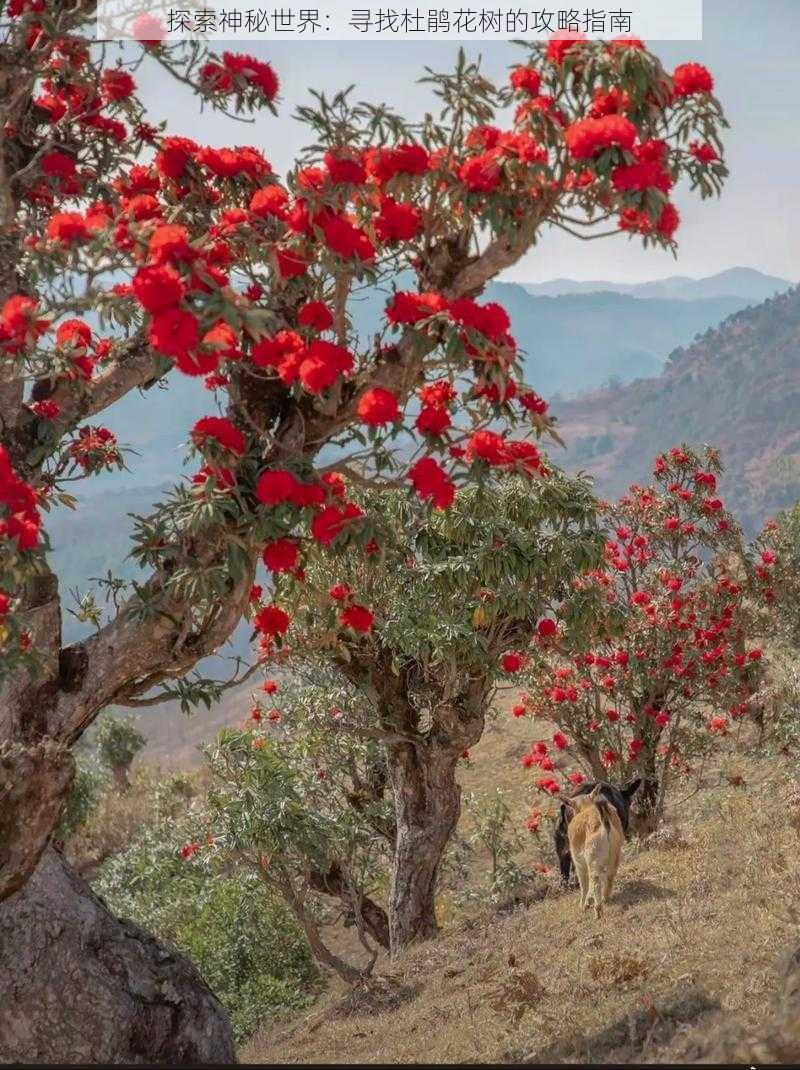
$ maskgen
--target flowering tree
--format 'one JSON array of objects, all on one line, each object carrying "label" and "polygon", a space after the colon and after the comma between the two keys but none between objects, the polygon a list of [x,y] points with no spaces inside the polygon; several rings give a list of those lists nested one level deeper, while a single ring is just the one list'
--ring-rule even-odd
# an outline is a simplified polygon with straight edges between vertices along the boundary
[{"label": "flowering tree", "polygon": [[[341,94],[300,110],[314,143],[283,180],[258,147],[209,148],[150,123],[136,97],[136,72],[145,52],[218,107],[239,113],[272,104],[279,84],[269,64],[240,54],[205,55],[198,46],[167,46],[154,39],[116,59],[88,40],[93,4],[10,0],[0,25],[1,381],[0,547],[3,660],[0,898],[18,888],[34,867],[55,823],[72,774],[68,748],[108,703],[134,703],[221,646],[247,609],[254,568],[266,542],[303,535],[322,545],[365,537],[369,526],[357,505],[343,499],[317,459],[324,445],[338,448],[344,469],[374,481],[407,479],[420,509],[450,506],[459,485],[484,478],[492,468],[537,474],[539,455],[527,435],[547,429],[546,406],[524,383],[505,311],[476,299],[485,284],[524,255],[547,225],[598,235],[605,222],[670,247],[679,219],[667,193],[683,177],[708,196],[723,180],[719,132],[724,123],[708,71],[689,63],[669,75],[639,41],[589,42],[569,37],[530,47],[507,88],[496,88],[462,56],[454,73],[429,75],[442,111],[418,124]],[[134,555],[151,574],[124,598],[116,587],[109,617],[90,638],[62,647],[58,579],[48,566],[43,512],[65,502],[64,482],[119,464],[114,434],[95,422],[111,403],[132,390],[174,375],[201,376],[224,414],[202,419],[190,433],[202,467],[135,532]],[[390,295],[378,337],[360,340],[349,319],[354,291],[389,281],[403,270],[414,274],[416,288]],[[267,652],[292,623],[280,606],[264,605],[253,618]],[[392,452],[391,438],[404,426],[414,438],[411,461]],[[415,421],[407,407],[413,393],[437,383]],[[101,315],[99,334],[81,316],[91,307]],[[514,118],[500,129],[501,108],[512,102]]]},{"label": "flowering tree", "polygon": [[[263,699],[253,707],[256,731],[278,723],[290,736],[311,722],[318,736],[327,732],[376,742],[383,776],[369,777],[353,759],[353,752],[314,744],[307,757],[314,768],[327,753],[328,778],[355,776],[350,794],[358,803],[379,805],[390,794],[391,821],[381,817],[378,831],[389,844],[391,883],[387,913],[391,952],[437,931],[434,896],[441,858],[459,818],[461,793],[456,777],[459,760],[480,740],[498,681],[526,655],[521,652],[549,631],[549,619],[539,620],[552,602],[562,597],[571,580],[600,559],[601,546],[594,520],[594,499],[586,482],[549,470],[546,478],[506,477],[462,490],[451,508],[421,518],[404,494],[353,493],[372,540],[364,554],[360,535],[348,533],[334,552],[282,538],[266,545],[263,558],[275,575],[276,595],[292,614],[293,625],[279,656],[294,671],[316,680],[327,670],[332,685],[314,690],[313,701]],[[241,810],[242,785],[230,802],[235,814]],[[236,766],[242,749],[214,768]],[[268,759],[246,756],[246,765],[258,768]],[[345,869],[344,860],[333,855],[327,865]],[[269,808],[256,795],[252,802],[258,811]],[[275,853],[256,840],[249,848]],[[303,553],[303,566],[298,580],[298,554]]]},{"label": "flowering tree", "polygon": [[748,713],[750,697],[758,687],[763,668],[761,647],[752,642],[761,607],[771,601],[773,556],[769,554],[752,563],[736,522],[715,492],[721,465],[713,449],[701,456],[683,446],[656,458],[654,486],[634,486],[615,504],[602,503],[606,535],[604,567],[586,572],[561,608],[563,622],[544,655],[535,661],[524,677],[530,693],[513,709],[517,715],[534,714],[555,723],[552,743],[537,741],[522,762],[537,773],[536,787],[553,795],[566,786],[559,773],[576,786],[589,774],[619,780],[637,774],[645,779],[638,804],[654,822],[660,816],[670,775],[689,771],[689,762],[706,753]]}]

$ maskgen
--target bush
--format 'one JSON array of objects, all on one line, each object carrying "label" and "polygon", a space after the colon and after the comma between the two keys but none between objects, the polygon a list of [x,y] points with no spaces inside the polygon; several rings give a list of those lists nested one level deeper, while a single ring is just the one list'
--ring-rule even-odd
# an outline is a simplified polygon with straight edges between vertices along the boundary
[{"label": "bush", "polygon": [[135,920],[160,940],[177,948],[191,959],[230,1014],[236,1039],[243,1041],[270,1017],[305,1005],[318,976],[305,938],[287,909],[266,890],[255,874],[242,870],[218,875],[180,855],[182,825],[171,817],[175,793],[171,779],[160,786],[156,818],[144,826],[133,844],[105,863],[93,885],[115,914]]}]

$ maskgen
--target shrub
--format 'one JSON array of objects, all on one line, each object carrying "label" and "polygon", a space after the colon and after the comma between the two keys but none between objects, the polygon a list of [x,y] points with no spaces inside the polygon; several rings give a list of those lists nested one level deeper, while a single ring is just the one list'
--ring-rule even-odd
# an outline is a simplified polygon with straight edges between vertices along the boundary
[{"label": "shrub", "polygon": [[132,919],[159,938],[189,956],[229,1012],[237,1040],[244,1040],[270,1017],[304,1006],[318,978],[307,943],[286,907],[266,890],[255,874],[240,870],[215,874],[181,857],[180,844],[185,841],[186,823],[169,817],[175,797],[168,780],[161,788],[161,804],[132,844],[103,865],[93,886],[114,913]]}]

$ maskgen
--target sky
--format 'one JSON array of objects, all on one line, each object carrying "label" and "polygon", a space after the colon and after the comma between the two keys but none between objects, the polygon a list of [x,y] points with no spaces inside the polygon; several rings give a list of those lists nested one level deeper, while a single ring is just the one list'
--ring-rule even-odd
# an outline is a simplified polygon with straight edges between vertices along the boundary
[{"label": "sky", "polygon": [[[682,215],[677,261],[668,251],[647,249],[623,236],[585,243],[551,229],[529,253],[502,277],[510,281],[539,282],[562,276],[583,280],[602,279],[614,282],[638,282],[674,274],[702,277],[736,266],[750,267],[795,281],[800,277],[800,204],[797,197],[800,168],[797,103],[800,98],[800,0],[704,0],[703,41],[649,43],[668,69],[690,59],[706,64],[715,76],[715,88],[732,128],[726,133],[726,158],[732,174],[720,199],[703,201],[679,189],[674,197]],[[201,114],[197,101],[158,67],[141,72],[140,89],[155,118],[167,119],[171,130],[213,145],[253,143],[262,149],[280,174],[307,140],[304,128],[291,118],[296,106],[308,100],[309,87],[330,93],[355,82],[358,98],[392,105],[412,120],[433,106],[428,87],[417,84],[426,65],[442,71],[452,66],[458,43],[392,43],[370,42],[237,42],[230,47],[252,52],[272,62],[281,80],[283,98],[277,119],[264,112],[252,126],[238,124],[208,109]],[[520,54],[512,44],[484,42],[464,45],[471,56],[481,55],[485,73],[501,82]]]}]

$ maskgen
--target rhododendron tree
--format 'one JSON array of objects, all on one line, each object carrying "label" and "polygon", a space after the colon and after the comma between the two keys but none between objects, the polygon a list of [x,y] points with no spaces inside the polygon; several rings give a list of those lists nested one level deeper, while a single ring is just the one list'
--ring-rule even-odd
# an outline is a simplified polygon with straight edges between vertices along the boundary
[{"label": "rhododendron tree", "polygon": [[[273,596],[291,608],[292,623],[277,657],[281,666],[306,679],[331,681],[302,701],[290,691],[255,692],[251,717],[252,733],[277,739],[268,760],[249,756],[243,740],[231,737],[213,763],[215,771],[236,781],[223,828],[238,820],[245,783],[255,792],[245,771],[274,761],[284,736],[314,737],[306,755],[307,774],[318,793],[326,791],[314,779],[321,767],[332,784],[355,778],[358,806],[380,812],[380,832],[390,874],[386,911],[392,953],[437,931],[434,900],[441,859],[460,816],[459,762],[480,739],[511,650],[522,661],[542,640],[538,625],[551,604],[559,602],[572,580],[601,559],[602,544],[595,522],[595,500],[585,479],[569,479],[553,468],[547,477],[532,483],[523,476],[507,476],[461,491],[451,508],[420,518],[414,505],[400,492],[350,491],[373,544],[365,554],[361,534],[348,531],[330,552],[307,536],[291,569],[276,569]],[[370,742],[377,750],[378,776],[360,773],[350,751],[320,742],[326,733]],[[334,865],[340,875],[352,867],[340,850],[328,854],[324,872]],[[275,854],[264,841],[254,840],[250,849]],[[259,795],[253,794],[250,804],[261,813]],[[293,844],[291,830],[285,831],[286,852]],[[352,825],[352,814],[342,814],[342,826]]]},{"label": "rhododendron tree", "polygon": [[[442,107],[418,124],[342,93],[299,109],[313,144],[284,178],[270,164],[269,128],[263,145],[207,146],[145,114],[135,89],[145,63],[159,63],[229,115],[274,107],[279,86],[274,70],[256,57],[163,43],[157,33],[119,53],[91,41],[93,4],[3,3],[0,27],[0,537],[3,695],[0,731],[10,787],[3,798],[0,897],[20,886],[35,864],[54,826],[71,772],[67,750],[106,705],[131,703],[184,673],[225,641],[249,607],[254,570],[266,544],[304,536],[325,548],[346,540],[366,548],[371,524],[335,481],[326,481],[319,457],[324,446],[339,451],[340,469],[377,484],[402,481],[420,512],[451,507],[461,487],[503,470],[539,478],[542,463],[531,437],[549,429],[545,402],[526,384],[505,310],[479,296],[489,280],[518,261],[550,225],[592,237],[622,229],[669,248],[679,220],[669,193],[683,179],[710,196],[725,176],[719,134],[724,122],[710,76],[699,67],[674,79],[639,41],[564,41],[528,47],[508,86],[494,87],[462,54],[453,73],[428,76]],[[135,529],[134,557],[150,574],[123,598],[117,588],[110,613],[91,637],[62,646],[59,581],[48,564],[45,512],[65,502],[64,481],[118,465],[119,447],[99,419],[106,408],[128,392],[183,375],[205,379],[212,416],[187,429],[200,469]],[[351,319],[354,296],[380,284],[390,291],[378,335],[360,340]],[[292,633],[285,608],[265,600],[252,619],[267,652]],[[347,615],[356,632],[368,622],[366,606]],[[394,447],[402,429],[412,438],[411,455]]]},{"label": "rhododendron tree", "polygon": [[589,777],[620,782],[639,774],[645,782],[636,802],[652,822],[660,817],[669,780],[687,773],[751,712],[750,702],[765,669],[759,635],[762,610],[770,604],[772,579],[769,571],[743,541],[741,529],[716,492],[721,466],[715,450],[697,453],[683,445],[657,457],[652,486],[633,486],[618,502],[600,504],[605,538],[605,563],[582,576],[559,608],[559,624],[522,677],[528,692],[512,712],[551,722],[556,729],[550,739],[539,739],[523,759],[540,791],[554,796]]}]

